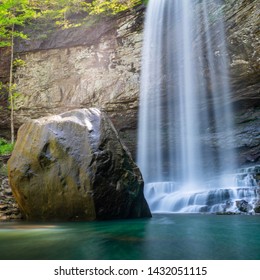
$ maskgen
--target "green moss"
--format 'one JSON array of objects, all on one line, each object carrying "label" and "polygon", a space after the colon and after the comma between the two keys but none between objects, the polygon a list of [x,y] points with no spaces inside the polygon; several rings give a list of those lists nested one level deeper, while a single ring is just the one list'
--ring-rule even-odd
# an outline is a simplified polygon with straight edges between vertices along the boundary
[{"label": "green moss", "polygon": [[14,147],[14,144],[12,144],[6,140],[2,138],[0,138],[0,155],[6,155],[11,154],[12,151]]}]

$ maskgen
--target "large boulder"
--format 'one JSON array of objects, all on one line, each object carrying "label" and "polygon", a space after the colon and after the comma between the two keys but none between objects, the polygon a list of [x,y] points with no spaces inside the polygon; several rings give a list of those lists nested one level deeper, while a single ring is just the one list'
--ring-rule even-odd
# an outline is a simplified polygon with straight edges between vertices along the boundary
[{"label": "large boulder", "polygon": [[141,174],[128,151],[122,144],[115,129],[105,113],[101,112],[97,109],[80,109],[27,122],[19,129],[17,142],[12,155],[8,163],[8,172],[10,184],[15,197],[24,216],[29,220],[89,220],[127,218],[150,217],[150,211],[143,194],[143,182]]}]

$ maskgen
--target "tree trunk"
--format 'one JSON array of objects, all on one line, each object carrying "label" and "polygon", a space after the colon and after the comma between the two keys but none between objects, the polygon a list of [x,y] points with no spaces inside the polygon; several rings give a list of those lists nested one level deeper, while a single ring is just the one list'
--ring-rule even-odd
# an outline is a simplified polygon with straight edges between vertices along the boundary
[{"label": "tree trunk", "polygon": [[11,142],[13,145],[14,141],[14,108],[13,91],[13,68],[14,50],[14,24],[12,25],[11,42],[11,57],[10,62],[9,87],[9,98],[11,114],[10,115],[11,136]]}]

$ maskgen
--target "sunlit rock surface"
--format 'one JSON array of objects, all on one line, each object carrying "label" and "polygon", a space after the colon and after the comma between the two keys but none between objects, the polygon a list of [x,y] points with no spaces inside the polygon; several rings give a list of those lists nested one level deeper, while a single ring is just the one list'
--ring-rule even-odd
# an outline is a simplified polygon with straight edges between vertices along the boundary
[{"label": "sunlit rock surface", "polygon": [[80,109],[27,122],[20,128],[16,145],[8,164],[9,181],[15,197],[24,216],[30,220],[86,220],[127,218],[150,217],[150,212],[143,194],[143,181],[140,173],[127,150],[122,144],[114,127],[106,115],[97,109]]}]

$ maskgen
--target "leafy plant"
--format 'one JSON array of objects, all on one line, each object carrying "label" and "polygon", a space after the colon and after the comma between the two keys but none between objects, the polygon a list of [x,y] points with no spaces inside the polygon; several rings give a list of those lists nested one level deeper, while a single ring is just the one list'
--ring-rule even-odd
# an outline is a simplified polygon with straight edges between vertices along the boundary
[{"label": "leafy plant", "polygon": [[0,138],[0,155],[7,155],[11,153],[14,147],[14,144],[13,144],[2,138]]},{"label": "leafy plant", "polygon": [[14,67],[24,67],[25,65],[25,61],[19,58],[15,58],[17,59],[14,59],[13,64]]},{"label": "leafy plant", "polygon": [[90,15],[103,14],[116,14],[120,12],[131,8],[137,5],[142,3],[142,1],[138,0],[95,0],[90,3],[85,3],[81,4],[86,8],[86,10]]},{"label": "leafy plant", "polygon": [[24,39],[27,39],[27,36],[22,32],[17,29],[17,26],[22,26],[29,20],[35,17],[35,12],[30,6],[30,0],[2,0],[0,3],[0,47],[10,46],[11,52],[10,59],[10,63],[9,82],[8,89],[10,108],[11,113],[10,115],[11,123],[10,121],[11,131],[11,142],[14,143],[14,100],[16,93],[14,92],[15,86],[13,85],[14,55],[14,38],[17,37]]}]

